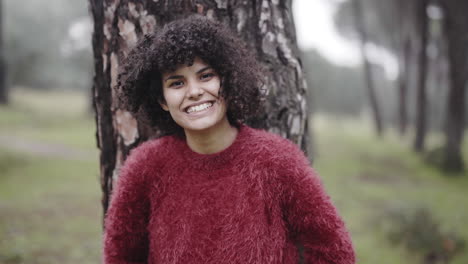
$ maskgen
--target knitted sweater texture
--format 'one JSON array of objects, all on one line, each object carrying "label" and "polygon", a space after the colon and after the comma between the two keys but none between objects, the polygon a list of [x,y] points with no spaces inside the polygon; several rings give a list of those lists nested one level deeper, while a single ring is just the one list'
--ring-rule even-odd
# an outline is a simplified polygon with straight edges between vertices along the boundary
[{"label": "knitted sweater texture", "polygon": [[193,152],[182,138],[171,136],[145,142],[131,152],[122,169],[105,221],[104,250],[104,263],[115,264],[146,263],[150,264],[223,263],[279,263],[286,264],[299,263],[297,244],[303,245],[305,263],[314,264],[336,263],[345,264],[356,262],[350,238],[341,219],[303,153],[290,141],[264,131],[253,129],[243,125],[231,146],[221,152],[205,155]]}]

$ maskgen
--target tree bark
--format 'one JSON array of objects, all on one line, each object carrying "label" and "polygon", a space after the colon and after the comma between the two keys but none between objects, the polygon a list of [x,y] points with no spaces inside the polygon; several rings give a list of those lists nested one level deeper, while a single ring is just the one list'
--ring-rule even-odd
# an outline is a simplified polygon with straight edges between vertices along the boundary
[{"label": "tree bark", "polygon": [[114,91],[117,84],[117,74],[119,65],[131,49],[144,34],[152,33],[156,28],[176,18],[181,18],[193,13],[198,13],[225,23],[241,36],[256,53],[259,60],[267,70],[266,82],[268,93],[265,115],[254,123],[249,125],[263,128],[290,139],[306,151],[308,142],[306,99],[306,84],[299,55],[291,9],[291,0],[258,1],[226,0],[148,0],[144,1],[130,0],[90,0],[91,13],[94,19],[93,49],[94,53],[95,72],[93,88],[96,117],[98,147],[100,151],[101,184],[103,193],[102,201],[104,214],[108,207],[113,185],[118,176],[118,170],[131,149],[145,140],[158,136],[159,132],[140,124],[129,112],[118,108]]},{"label": "tree bark", "polygon": [[3,33],[3,5],[2,0],[0,0],[0,104],[7,104],[8,102],[8,93],[6,81],[6,65],[4,55]]},{"label": "tree bark", "polygon": [[427,103],[426,89],[427,67],[427,55],[426,51],[428,40],[428,18],[426,10],[428,5],[428,0],[420,0],[420,5],[418,9],[419,24],[420,28],[421,37],[419,59],[419,78],[417,95],[416,100],[417,109],[416,114],[416,134],[414,144],[414,149],[416,152],[420,152],[424,150],[425,139],[427,127],[426,113]]},{"label": "tree bark", "polygon": [[461,149],[465,124],[465,106],[466,90],[468,71],[468,36],[467,32],[468,24],[468,18],[466,15],[468,12],[468,2],[464,1],[448,0],[442,1],[445,12],[445,28],[448,44],[448,54],[450,73],[450,86],[447,105],[446,130],[446,141],[444,163],[443,165],[446,170],[457,172],[464,170],[464,164]]},{"label": "tree bark", "polygon": [[363,18],[364,13],[362,10],[362,5],[360,0],[353,0],[353,6],[355,17],[356,24],[356,28],[359,34],[361,41],[360,48],[363,60],[364,67],[364,71],[367,87],[370,103],[372,110],[377,134],[380,138],[383,132],[383,126],[380,109],[375,89],[375,85],[372,72],[372,67],[369,61],[366,50],[365,46],[367,42],[367,33],[365,27],[364,16]]}]

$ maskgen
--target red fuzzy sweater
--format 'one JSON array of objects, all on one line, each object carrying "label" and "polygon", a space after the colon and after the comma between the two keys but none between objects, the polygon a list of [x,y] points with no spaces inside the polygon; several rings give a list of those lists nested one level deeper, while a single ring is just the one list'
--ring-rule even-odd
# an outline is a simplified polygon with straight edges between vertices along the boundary
[{"label": "red fuzzy sweater", "polygon": [[148,263],[152,264],[187,263],[266,263],[298,263],[298,244],[303,245],[306,263],[355,263],[355,257],[350,238],[344,224],[302,152],[290,141],[267,132],[241,126],[239,134],[232,145],[219,153],[204,155],[193,152],[182,138],[170,136],[146,142],[133,151],[121,169],[121,174],[106,217],[104,241],[104,262],[113,264]]}]

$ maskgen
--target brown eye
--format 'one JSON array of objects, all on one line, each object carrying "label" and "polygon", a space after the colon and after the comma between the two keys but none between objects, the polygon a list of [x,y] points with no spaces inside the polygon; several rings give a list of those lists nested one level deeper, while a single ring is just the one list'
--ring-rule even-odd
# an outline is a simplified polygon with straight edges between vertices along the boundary
[{"label": "brown eye", "polygon": [[209,79],[214,76],[214,73],[205,73],[201,75],[201,80],[205,80]]},{"label": "brown eye", "polygon": [[171,82],[168,87],[173,88],[177,88],[183,85],[183,82],[181,81],[173,81],[175,82]]}]

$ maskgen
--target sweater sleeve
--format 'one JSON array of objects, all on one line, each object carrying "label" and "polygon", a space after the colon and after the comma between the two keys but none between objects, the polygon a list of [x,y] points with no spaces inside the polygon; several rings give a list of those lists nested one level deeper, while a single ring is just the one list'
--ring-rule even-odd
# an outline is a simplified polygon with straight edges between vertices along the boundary
[{"label": "sweater sleeve", "polygon": [[148,155],[145,150],[140,147],[133,150],[121,169],[116,188],[111,198],[111,202],[107,213],[105,219],[104,248],[104,263],[109,264],[136,264],[147,263],[148,249],[148,240],[147,227],[149,215],[148,182],[146,182],[148,169],[149,164],[144,157]]},{"label": "sweater sleeve", "polygon": [[303,245],[305,263],[310,264],[350,264],[355,263],[355,255],[350,237],[345,227],[344,223],[338,214],[329,197],[325,192],[319,179],[310,166],[308,161],[302,152],[295,146],[289,148],[285,154],[287,160],[283,160],[282,202],[282,206],[285,220],[289,229],[290,234],[295,242]]}]

